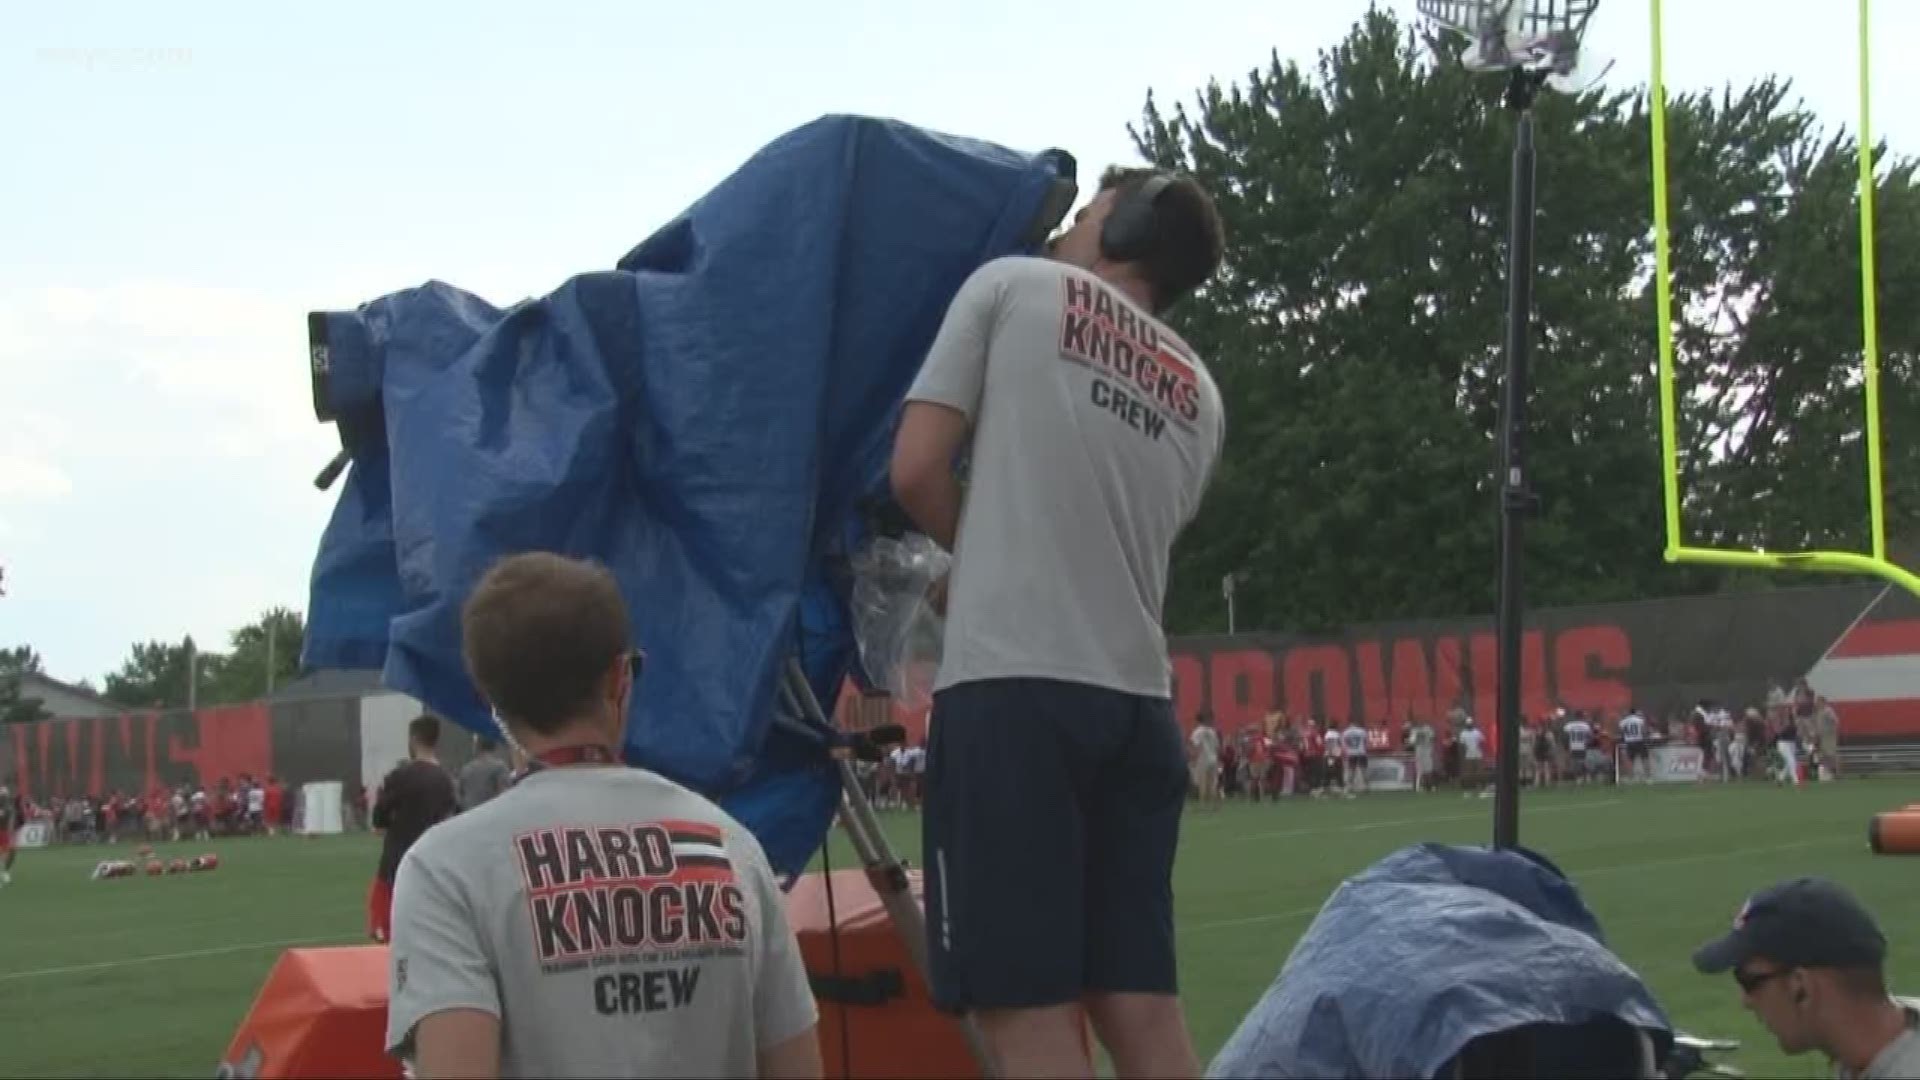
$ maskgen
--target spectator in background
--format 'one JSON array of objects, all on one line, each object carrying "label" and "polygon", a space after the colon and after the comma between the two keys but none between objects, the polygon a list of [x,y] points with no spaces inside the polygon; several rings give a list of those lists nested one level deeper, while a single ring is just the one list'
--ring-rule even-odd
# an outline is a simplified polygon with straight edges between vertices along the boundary
[{"label": "spectator in background", "polygon": [[1828,1055],[1840,1080],[1879,1080],[1920,1077],[1920,1001],[1890,997],[1885,975],[1886,939],[1870,913],[1842,886],[1817,878],[1799,878],[1758,893],[1743,904],[1731,932],[1699,949],[1693,957],[1696,968],[1706,975],[1732,971],[1745,1005],[1777,1039],[1783,1052],[1792,1055],[1817,1050]]},{"label": "spectator in background", "polygon": [[1823,696],[1816,695],[1814,699],[1813,736],[1818,750],[1820,765],[1832,779],[1839,779],[1841,772],[1838,745],[1839,717],[1829,701]]},{"label": "spectator in background", "polygon": [[1189,768],[1196,797],[1201,805],[1217,809],[1221,806],[1220,763],[1221,743],[1211,712],[1203,708],[1199,713],[1189,739]]},{"label": "spectator in background", "polygon": [[1532,782],[1536,789],[1544,789],[1553,781],[1553,750],[1555,717],[1550,714],[1540,718],[1538,722],[1523,732],[1530,747]]},{"label": "spectator in background", "polygon": [[371,812],[371,827],[384,832],[382,852],[368,900],[369,933],[376,941],[387,942],[390,938],[393,883],[401,861],[409,848],[433,825],[453,815],[459,809],[452,778],[436,757],[441,725],[437,717],[423,714],[409,724],[409,759],[395,767],[382,782]]},{"label": "spectator in background", "polygon": [[1789,711],[1775,733],[1775,750],[1780,760],[1777,778],[1781,782],[1797,786],[1801,784],[1800,757],[1802,742],[1800,728],[1795,716]]},{"label": "spectator in background", "polygon": [[1484,733],[1478,729],[1473,718],[1466,715],[1463,726],[1455,737],[1460,749],[1461,786],[1468,795],[1478,791],[1483,792],[1483,770],[1486,750]]},{"label": "spectator in background", "polygon": [[1330,794],[1336,785],[1345,791],[1346,771],[1343,731],[1332,719],[1322,720],[1322,742],[1325,766],[1325,790]]},{"label": "spectator in background", "polygon": [[1273,756],[1270,777],[1274,790],[1281,796],[1292,796],[1299,790],[1300,760],[1297,736],[1292,724],[1282,715],[1280,719],[1280,726],[1273,741]]},{"label": "spectator in background", "polygon": [[1243,729],[1248,775],[1247,788],[1251,801],[1257,803],[1265,796],[1271,798],[1270,783],[1272,749],[1270,740],[1263,727],[1255,725]]},{"label": "spectator in background", "polygon": [[1624,750],[1626,767],[1623,771],[1623,778],[1639,782],[1651,782],[1649,723],[1636,706],[1630,706],[1626,714],[1620,718],[1618,728],[1620,743]]},{"label": "spectator in background", "polygon": [[11,872],[16,858],[15,841],[15,832],[25,824],[24,802],[19,796],[11,793],[6,785],[0,784],[0,888],[11,883]]},{"label": "spectator in background", "polygon": [[1423,717],[1415,721],[1407,736],[1408,741],[1413,751],[1415,772],[1415,790],[1426,790],[1432,787],[1435,774],[1434,733],[1432,726]]},{"label": "spectator in background", "polygon": [[1301,772],[1301,788],[1307,795],[1317,797],[1325,785],[1325,748],[1322,730],[1317,720],[1307,715],[1300,722],[1297,733],[1298,748]]},{"label": "spectator in background", "polygon": [[505,791],[510,784],[511,774],[507,765],[498,754],[498,742],[485,736],[476,738],[476,751],[472,759],[461,769],[458,780],[458,807],[463,811],[471,810]]},{"label": "spectator in background", "polygon": [[288,809],[285,802],[285,792],[281,782],[277,775],[270,774],[267,779],[263,796],[263,805],[268,835],[275,835],[280,827],[287,823],[285,815]]},{"label": "spectator in background", "polygon": [[1763,775],[1771,744],[1767,718],[1759,708],[1749,708],[1746,712],[1746,718],[1743,726],[1746,737],[1745,760],[1745,775],[1750,778]]},{"label": "spectator in background", "polygon": [[1367,791],[1367,772],[1369,757],[1368,732],[1356,715],[1349,718],[1347,726],[1341,733],[1340,739],[1345,769],[1346,795],[1352,798]]}]

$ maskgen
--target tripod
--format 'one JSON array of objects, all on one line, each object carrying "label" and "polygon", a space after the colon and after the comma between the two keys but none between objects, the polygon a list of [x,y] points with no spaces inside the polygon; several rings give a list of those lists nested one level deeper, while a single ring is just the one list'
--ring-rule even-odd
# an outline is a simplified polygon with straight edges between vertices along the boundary
[{"label": "tripod", "polygon": [[[930,979],[924,911],[913,895],[904,864],[892,850],[855,771],[851,750],[847,746],[829,745],[840,775],[842,794],[839,823],[847,835],[875,891],[882,902],[913,963],[924,981]],[[782,689],[789,706],[815,728],[808,734],[826,741],[819,733],[833,730],[797,659],[788,661]],[[981,1070],[982,1076],[994,1080],[1000,1075],[976,1018],[967,1013],[958,1019],[965,1040]]]}]

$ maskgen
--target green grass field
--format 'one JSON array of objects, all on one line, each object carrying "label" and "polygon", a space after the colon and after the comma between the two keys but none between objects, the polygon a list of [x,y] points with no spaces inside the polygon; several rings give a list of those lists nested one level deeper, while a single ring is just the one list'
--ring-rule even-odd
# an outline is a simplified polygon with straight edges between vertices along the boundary
[{"label": "green grass field", "polygon": [[[375,843],[361,835],[327,840],[255,839],[167,846],[165,858],[217,851],[223,863],[216,873],[94,882],[87,875],[96,860],[128,855],[127,846],[25,851],[12,886],[0,891],[0,1076],[208,1075],[278,952],[290,945],[357,942]],[[1910,994],[1920,986],[1920,860],[1871,856],[1864,845],[1869,814],[1920,798],[1920,780],[1848,782],[1788,791],[1768,785],[1678,789],[1566,789],[1527,798],[1522,835],[1573,875],[1622,956],[1644,974],[1677,1022],[1694,1032],[1742,1040],[1736,1062],[1754,1076],[1823,1076],[1826,1063],[1809,1057],[1788,1061],[1741,1008],[1731,979],[1696,976],[1687,961],[1694,944],[1723,930],[1748,891],[1801,872],[1829,875],[1859,891],[1894,939],[1893,978]],[[1450,795],[1404,795],[1235,807],[1187,817],[1177,879],[1184,999],[1204,1059],[1219,1047],[1270,980],[1332,887],[1386,853],[1417,840],[1483,843],[1490,829],[1491,802]],[[886,823],[902,855],[918,858],[917,821],[892,813]],[[835,865],[853,866],[850,850],[836,841]]]}]

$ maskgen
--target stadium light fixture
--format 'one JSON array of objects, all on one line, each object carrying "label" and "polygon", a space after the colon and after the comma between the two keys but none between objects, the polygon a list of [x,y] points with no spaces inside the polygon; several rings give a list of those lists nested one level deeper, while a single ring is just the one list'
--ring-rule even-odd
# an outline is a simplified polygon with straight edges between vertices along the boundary
[{"label": "stadium light fixture", "polygon": [[1581,40],[1600,0],[1418,0],[1418,10],[1429,25],[1469,41],[1460,61],[1471,71],[1506,73],[1508,80],[1505,104],[1515,115],[1509,226],[1507,326],[1501,431],[1497,633],[1499,657],[1497,698],[1498,754],[1495,790],[1494,847],[1511,848],[1518,845],[1520,689],[1523,600],[1523,520],[1538,500],[1528,484],[1523,438],[1526,410],[1533,279],[1536,268],[1533,246],[1536,205],[1533,105],[1543,87],[1565,85],[1579,69]]}]

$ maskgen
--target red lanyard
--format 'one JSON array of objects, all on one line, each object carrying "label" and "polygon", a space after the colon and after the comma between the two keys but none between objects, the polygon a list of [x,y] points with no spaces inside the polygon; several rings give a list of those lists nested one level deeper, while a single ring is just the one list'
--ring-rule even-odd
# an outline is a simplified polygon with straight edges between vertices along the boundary
[{"label": "red lanyard", "polygon": [[560,767],[583,764],[604,765],[621,763],[619,756],[610,748],[602,744],[584,744],[554,748],[534,756],[533,761],[540,767]]}]

